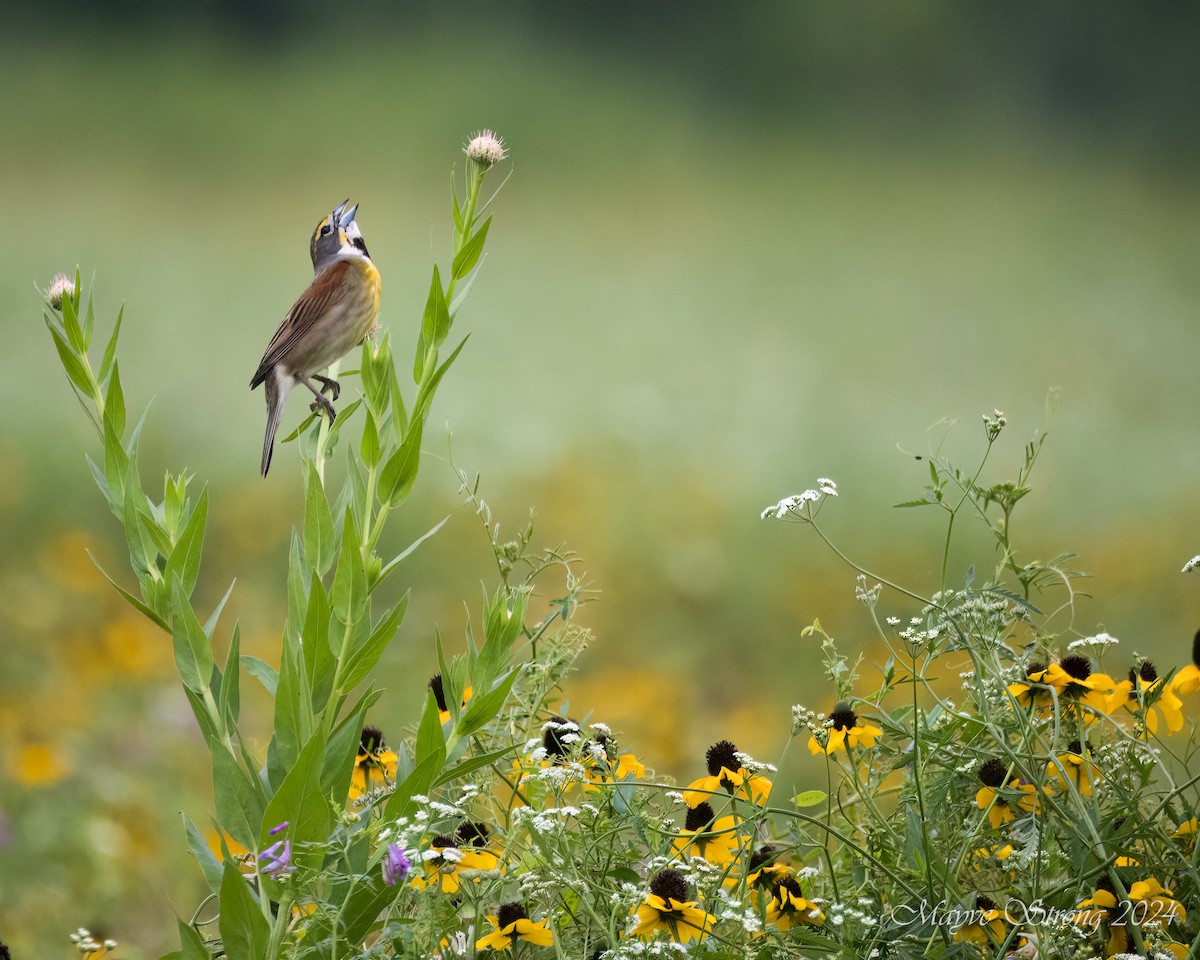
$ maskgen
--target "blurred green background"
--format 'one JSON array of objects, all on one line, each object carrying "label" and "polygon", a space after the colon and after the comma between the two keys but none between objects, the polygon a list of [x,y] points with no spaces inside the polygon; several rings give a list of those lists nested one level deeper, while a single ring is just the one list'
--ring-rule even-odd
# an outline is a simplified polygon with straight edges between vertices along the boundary
[{"label": "blurred green background", "polygon": [[[460,638],[464,606],[494,581],[485,535],[460,498],[444,440],[511,532],[536,508],[538,542],[575,548],[598,597],[581,615],[597,636],[567,694],[571,715],[608,721],[651,767],[683,779],[700,775],[704,747],[726,735],[761,760],[781,755],[792,702],[830,709],[814,643],[799,634],[816,616],[847,650],[874,654],[852,574],[805,529],[759,521],[763,506],[829,475],[843,492],[823,516],[838,545],[871,568],[924,592],[935,590],[942,530],[933,512],[890,509],[919,493],[927,468],[912,457],[939,445],[970,467],[983,447],[980,414],[1003,408],[1011,423],[983,479],[1010,478],[1055,386],[1063,397],[1014,537],[1027,560],[1073,549],[1093,578],[1072,626],[1083,634],[1105,629],[1124,640],[1113,673],[1135,649],[1180,665],[1200,617],[1199,582],[1178,570],[1200,547],[1196,521],[1200,216],[1198,6],[1053,5],[715,3],[338,5],[284,2],[90,5],[56,0],[14,13],[0,41],[0,285],[8,372],[0,382],[0,652],[0,936],[19,958],[65,955],[75,926],[118,938],[130,960],[171,949],[174,911],[189,917],[198,897],[176,811],[207,818],[209,775],[163,639],[125,610],[84,553],[123,575],[123,544],[82,459],[94,440],[55,363],[35,286],[78,264],[94,286],[102,326],[126,304],[121,368],[131,408],[152,404],[142,444],[145,477],[186,466],[211,487],[203,594],[215,602],[231,577],[247,650],[271,659],[284,602],[284,552],[303,499],[294,449],[278,450],[270,479],[257,477],[264,407],[245,387],[269,336],[310,275],[307,240],[317,219],[348,195],[362,203],[359,220],[384,279],[383,318],[403,357],[414,342],[431,260],[448,250],[448,173],[469,133],[486,125],[506,137],[512,157],[483,271],[458,322],[473,337],[436,402],[419,487],[394,535],[397,548],[449,512],[451,521],[406,567],[414,602],[382,678],[389,689],[373,719],[398,740],[434,667],[433,630]],[[954,576],[995,559],[985,539],[969,531],[950,562]],[[885,594],[880,611],[909,617],[912,605]],[[786,778],[811,776],[801,744]],[[284,432],[306,412],[294,399]]]}]

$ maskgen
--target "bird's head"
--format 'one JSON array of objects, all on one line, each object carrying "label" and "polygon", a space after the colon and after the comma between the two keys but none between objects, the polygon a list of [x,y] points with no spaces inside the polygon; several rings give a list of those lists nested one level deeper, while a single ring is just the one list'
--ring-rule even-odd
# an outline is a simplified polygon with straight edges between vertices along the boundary
[{"label": "bird's head", "polygon": [[350,206],[347,199],[320,221],[314,231],[310,245],[310,252],[315,273],[319,272],[335,260],[349,256],[369,258],[365,242],[355,219],[359,204]]}]

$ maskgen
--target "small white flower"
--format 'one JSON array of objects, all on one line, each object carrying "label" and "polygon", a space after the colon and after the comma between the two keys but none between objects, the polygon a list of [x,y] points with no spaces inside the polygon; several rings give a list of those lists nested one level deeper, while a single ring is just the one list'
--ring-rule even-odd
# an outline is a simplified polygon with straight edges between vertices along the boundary
[{"label": "small white flower", "polygon": [[1184,565],[1181,572],[1186,573],[1200,569],[1200,555],[1195,556]]},{"label": "small white flower", "polygon": [[1097,635],[1086,637],[1073,641],[1068,644],[1068,649],[1071,650],[1083,646],[1100,646],[1119,643],[1118,639],[1105,632],[1102,632]]},{"label": "small white flower", "polygon": [[901,621],[900,618],[894,616],[890,616],[886,618],[886,623],[893,626],[899,625]]},{"label": "small white flower", "polygon": [[487,128],[476,133],[464,148],[464,153],[472,160],[486,169],[504,159],[507,155],[503,138]]}]

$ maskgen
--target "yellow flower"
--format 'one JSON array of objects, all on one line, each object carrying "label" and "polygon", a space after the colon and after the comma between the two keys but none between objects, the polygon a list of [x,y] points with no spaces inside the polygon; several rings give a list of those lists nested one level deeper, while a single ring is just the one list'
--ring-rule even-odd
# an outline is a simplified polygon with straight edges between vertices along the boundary
[{"label": "yellow flower", "polygon": [[1177,830],[1172,834],[1172,838],[1185,839],[1190,839],[1191,843],[1195,844],[1195,836],[1200,825],[1200,822],[1195,816],[1181,824]]},{"label": "yellow flower", "polygon": [[828,718],[826,738],[823,746],[815,736],[809,738],[808,747],[813,755],[825,754],[829,755],[840,749],[844,750],[861,747],[868,749],[874,746],[875,739],[883,734],[881,729],[862,721],[848,704],[838,703]]},{"label": "yellow flower", "polygon": [[1183,726],[1182,702],[1172,686],[1165,686],[1151,661],[1145,660],[1139,669],[1129,669],[1129,679],[1116,684],[1113,691],[1109,696],[1108,713],[1122,706],[1134,715],[1142,714],[1146,731],[1153,736],[1158,733],[1160,712],[1167,728],[1172,733],[1179,732]]},{"label": "yellow flower", "polygon": [[[1099,770],[1090,758],[1091,752],[1090,745],[1083,747],[1078,740],[1072,740],[1068,746],[1068,752],[1057,757],[1057,764],[1053,760],[1047,764],[1047,775],[1056,778],[1065,788],[1068,783],[1074,786],[1080,796],[1089,797],[1093,796],[1093,786],[1100,778]],[[1066,777],[1064,781],[1064,770]]]},{"label": "yellow flower", "polygon": [[771,899],[766,912],[766,921],[775,924],[780,930],[788,930],[800,924],[819,926],[823,924],[824,916],[818,905],[804,897],[798,880],[793,876],[780,879],[773,889]]},{"label": "yellow flower", "polygon": [[982,765],[977,775],[984,785],[976,794],[977,807],[982,810],[988,810],[990,823],[995,830],[1003,824],[1015,820],[1017,816],[1037,811],[1038,803],[1034,786],[1017,778],[1009,780],[1006,764],[997,759],[991,759]]},{"label": "yellow flower", "polygon": [[517,903],[507,903],[500,906],[497,915],[488,915],[486,918],[493,928],[492,932],[477,941],[475,949],[509,949],[514,941],[523,940],[537,946],[553,946],[553,934],[547,927],[548,920],[534,921],[529,919],[525,908]]},{"label": "yellow flower", "polygon": [[48,742],[32,742],[20,746],[10,760],[10,771],[15,781],[25,787],[36,788],[52,786],[70,774],[67,751]]},{"label": "yellow flower", "polygon": [[596,784],[618,782],[630,779],[642,779],[645,775],[645,767],[633,753],[620,754],[613,758],[609,752],[611,743],[615,751],[615,742],[608,734],[600,733],[594,739],[585,753],[584,759],[587,766],[586,774],[588,782],[584,788],[588,790],[598,790]]},{"label": "yellow flower", "polygon": [[1043,708],[1049,705],[1052,699],[1045,677],[1047,670],[1046,664],[1039,662],[1032,662],[1025,668],[1025,682],[1012,683],[1006,688],[1021,707],[1036,705]]},{"label": "yellow flower", "polygon": [[684,801],[691,808],[707,800],[722,790],[760,805],[765,803],[772,788],[772,780],[745,769],[737,755],[737,747],[729,740],[722,740],[711,746],[706,753],[708,775],[692,782],[683,794]]},{"label": "yellow flower", "polygon": [[[1109,934],[1106,950],[1108,956],[1130,952],[1131,940],[1124,922],[1114,923],[1114,919],[1134,918],[1139,923],[1154,923],[1164,927],[1173,922],[1186,923],[1186,913],[1182,905],[1171,897],[1171,891],[1163,888],[1156,878],[1150,877],[1133,883],[1128,890],[1129,908],[1113,914],[1119,903],[1108,878],[1101,878],[1093,895],[1079,902],[1072,921],[1079,926],[1096,930],[1102,922],[1109,923]],[[1164,948],[1175,952],[1169,943],[1163,943]]]},{"label": "yellow flower", "polygon": [[[427,686],[434,695],[439,711],[439,722],[444,724],[452,718],[445,697],[443,675],[439,673],[433,676]],[[472,686],[468,684],[463,691],[460,706],[460,710],[466,706],[467,702],[471,699],[473,692]]]},{"label": "yellow flower", "polygon": [[1043,677],[1043,682],[1053,687],[1061,700],[1085,705],[1101,712],[1107,712],[1109,707],[1108,697],[1117,684],[1106,674],[1093,672],[1090,658],[1074,653],[1047,667]]},{"label": "yellow flower", "polygon": [[[769,896],[779,882],[794,875],[794,870],[789,866],[775,860],[779,852],[773,845],[765,844],[752,853],[746,866],[745,888],[758,896]],[[732,873],[725,881],[726,886],[735,886],[739,880]]]},{"label": "yellow flower", "polygon": [[353,769],[349,795],[351,800],[356,800],[375,787],[384,785],[393,780],[395,776],[398,760],[396,753],[385,746],[382,732],[377,728],[368,726],[363,728],[360,740],[360,748]]},{"label": "yellow flower", "polygon": [[674,848],[678,854],[702,858],[716,865],[725,865],[731,863],[737,854],[740,846],[736,819],[730,815],[717,819],[710,804],[703,802],[688,810],[683,831],[674,841]]},{"label": "yellow flower", "polygon": [[1174,692],[1179,695],[1190,695],[1200,689],[1200,631],[1197,631],[1193,642],[1192,663],[1185,666],[1176,673],[1172,679],[1171,686]]},{"label": "yellow flower", "polygon": [[[437,889],[446,894],[456,894],[461,885],[460,873],[465,870],[482,871],[499,869],[499,857],[490,851],[475,849],[463,849],[458,846],[461,841],[454,836],[437,835],[430,842],[430,849],[422,856],[423,874],[412,877],[411,885],[418,889]],[[474,881],[479,882],[479,876]]]},{"label": "yellow flower", "polygon": [[980,895],[976,897],[975,911],[976,921],[964,923],[956,929],[953,936],[956,941],[984,946],[1003,943],[1008,935],[1004,924],[1012,922],[1012,918],[997,908],[995,902],[988,897]]},{"label": "yellow flower", "polygon": [[666,931],[675,942],[684,943],[704,937],[716,923],[716,918],[696,906],[696,901],[687,900],[687,885],[682,875],[669,868],[659,872],[650,882],[650,891],[645,901],[634,911],[639,921],[632,932],[637,936],[649,939],[659,931]]}]

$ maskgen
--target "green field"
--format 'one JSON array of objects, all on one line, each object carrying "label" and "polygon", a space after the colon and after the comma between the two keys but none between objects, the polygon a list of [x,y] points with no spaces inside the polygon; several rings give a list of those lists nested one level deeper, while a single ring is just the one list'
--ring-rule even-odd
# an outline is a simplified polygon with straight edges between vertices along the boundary
[{"label": "green field", "polygon": [[[448,256],[448,172],[468,134],[487,125],[507,137],[513,170],[496,202],[487,263],[457,324],[472,335],[431,416],[425,469],[404,525],[411,540],[449,512],[452,520],[408,568],[413,600],[377,721],[399,739],[434,665],[432,629],[460,638],[464,607],[492,577],[487,543],[445,459],[449,428],[455,465],[475,475],[503,526],[516,529],[535,507],[540,541],[579,552],[599,600],[583,617],[597,635],[568,706],[621,728],[660,771],[687,779],[708,743],[727,735],[764,760],[782,750],[791,703],[830,708],[801,628],[817,618],[852,651],[868,629],[853,599],[854,575],[805,530],[760,522],[761,507],[832,476],[842,492],[824,519],[841,547],[863,564],[927,592],[935,589],[943,530],[934,512],[890,509],[919,494],[928,470],[912,456],[943,446],[969,466],[983,447],[980,415],[1001,408],[1011,424],[984,478],[1008,479],[1056,387],[1062,395],[1017,538],[1028,559],[1073,550],[1091,579],[1072,626],[1083,635],[1104,629],[1167,665],[1184,664],[1197,623],[1197,581],[1178,572],[1200,548],[1195,505],[1200,196],[1194,161],[1152,136],[1037,123],[1020,113],[891,116],[882,100],[857,116],[801,105],[775,116],[697,91],[670,70],[576,47],[558,54],[515,32],[470,51],[430,33],[364,40],[331,72],[317,42],[261,49],[154,38],[115,58],[111,42],[29,43],[0,59],[1,285],[8,372],[0,382],[0,535],[9,546],[0,562],[0,717],[10,775],[4,789],[0,935],[19,956],[52,956],[79,923],[110,929],[134,960],[169,948],[171,896],[188,903],[176,809],[203,819],[208,775],[187,753],[192,721],[171,678],[168,645],[138,633],[82,552],[86,544],[111,571],[123,572],[122,544],[82,459],[92,439],[55,363],[35,286],[79,265],[105,325],[125,303],[121,368],[131,409],[151,404],[142,446],[145,476],[185,466],[210,485],[213,520],[202,592],[217,598],[231,576],[247,646],[268,659],[284,601],[283,558],[303,497],[295,450],[279,449],[269,480],[256,476],[264,409],[246,386],[269,335],[308,278],[307,239],[318,218],[349,194],[384,280],[382,321],[405,350],[415,338],[432,259]],[[21,744],[50,742],[67,770],[42,788],[20,788],[13,770]],[[995,557],[978,535],[951,557],[951,580]],[[912,616],[910,603],[886,594],[880,610]],[[294,398],[284,432],[305,413]]]}]

